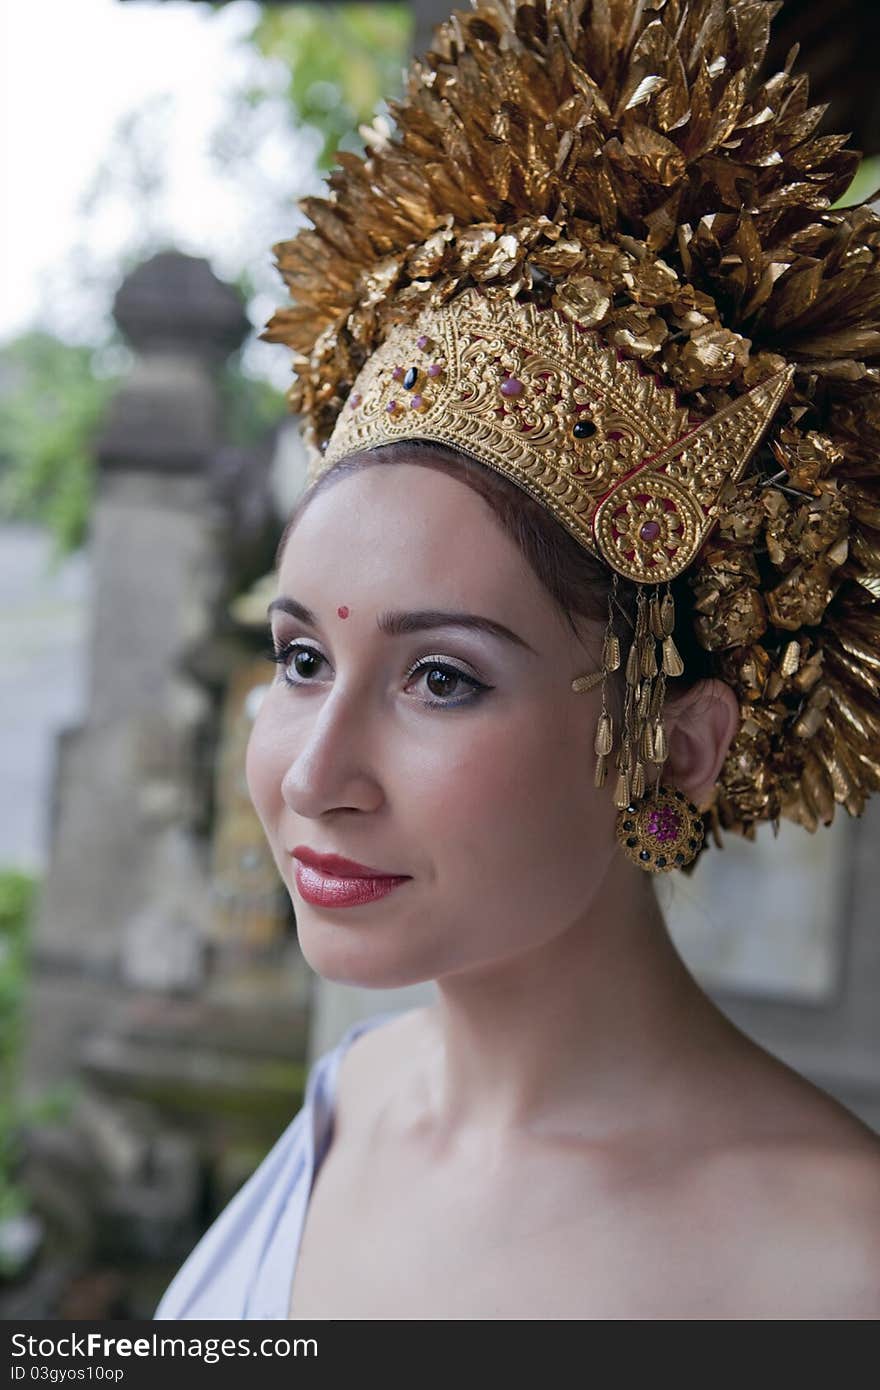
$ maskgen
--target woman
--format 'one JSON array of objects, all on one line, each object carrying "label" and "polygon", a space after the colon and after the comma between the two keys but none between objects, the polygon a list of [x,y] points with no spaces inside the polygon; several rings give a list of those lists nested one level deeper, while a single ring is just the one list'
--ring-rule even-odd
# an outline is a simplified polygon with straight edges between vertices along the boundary
[{"label": "woman", "polygon": [[[880,1140],[844,1108],[742,1035],[707,998],[675,952],[650,888],[655,872],[689,872],[704,847],[704,824],[745,833],[783,814],[813,829],[840,805],[857,815],[876,784],[877,724],[867,696],[877,666],[874,308],[880,231],[866,208],[816,216],[817,189],[844,188],[853,169],[837,146],[809,141],[802,83],[785,73],[756,85],[767,6],[668,3],[659,16],[625,0],[605,7],[510,2],[443,25],[397,116],[403,138],[333,176],[334,198],[306,202],[317,229],[277,249],[296,306],[278,312],[269,332],[298,351],[292,405],[307,416],[314,453],[311,482],[282,539],[271,635],[278,673],[261,704],[248,750],[247,784],[295,909],[303,955],[325,979],[384,988],[435,979],[435,1005],[358,1024],[313,1069],[303,1111],[184,1265],[157,1317],[486,1318],[864,1318],[880,1315]],[[811,171],[795,193],[792,168]]]}]

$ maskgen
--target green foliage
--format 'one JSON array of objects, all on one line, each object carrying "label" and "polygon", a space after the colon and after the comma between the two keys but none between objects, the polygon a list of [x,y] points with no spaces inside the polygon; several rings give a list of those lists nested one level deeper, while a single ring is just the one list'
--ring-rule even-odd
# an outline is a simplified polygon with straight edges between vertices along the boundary
[{"label": "green foliage", "polygon": [[26,931],[37,887],[36,879],[18,870],[0,871],[0,1075],[16,1051],[18,1039],[19,999],[24,970]]},{"label": "green foliage", "polygon": [[[336,149],[363,149],[356,136],[357,125],[371,120],[382,100],[401,94],[403,70],[411,49],[413,18],[409,3],[303,4],[284,7],[266,6],[249,40],[264,56],[283,60],[289,71],[288,95],[296,124],[309,124],[321,132],[324,142],[318,164],[323,170],[331,166]],[[249,98],[256,103],[263,94],[254,91]]]},{"label": "green foliage", "polygon": [[[96,325],[93,345],[73,345],[52,333],[35,328],[0,347],[0,519],[32,520],[47,527],[54,539],[53,564],[80,547],[87,537],[95,480],[94,441],[110,398],[117,387],[127,351],[118,339]],[[383,100],[400,92],[413,31],[410,4],[401,3],[299,4],[288,7],[263,6],[248,41],[262,56],[284,65],[291,125],[315,127],[323,140],[319,167],[329,167],[338,148],[361,149],[356,127],[372,120]],[[93,213],[101,196],[120,182],[137,210],[142,239],[112,266],[87,265],[97,298],[112,280],[118,283],[131,261],[143,259],[162,230],[156,219],[162,180],[163,115],[171,98],[166,95],[154,101],[145,121],[135,112],[117,133],[116,144],[124,148],[125,161],[111,160],[91,191],[85,210]],[[284,395],[269,383],[243,371],[239,353],[222,369],[220,386],[227,412],[227,440],[240,445],[252,443],[285,413]],[[255,108],[274,94],[256,87],[230,100],[234,126],[246,106]],[[238,279],[248,300],[253,288],[246,268]],[[88,282],[78,271],[77,284]]]},{"label": "green foliage", "polygon": [[254,444],[264,436],[271,427],[284,417],[286,408],[284,394],[266,380],[247,375],[241,370],[237,355],[224,366],[218,381],[225,419],[225,439],[230,444],[244,446]]},{"label": "green foliage", "polygon": [[[28,936],[39,887],[37,878],[16,869],[0,870],[0,1223],[27,1211],[30,1203],[26,1185],[20,1180],[21,1138],[24,1127],[66,1119],[74,1099],[76,1089],[69,1085],[56,1086],[24,1105],[18,1098],[17,1081],[20,1056],[23,1007],[28,978]],[[6,1265],[0,1248],[0,1277],[9,1277],[17,1272]]]},{"label": "green foliage", "polygon": [[849,187],[841,198],[833,205],[837,207],[846,207],[869,199],[880,190],[880,155],[863,158]]},{"label": "green foliage", "polygon": [[[0,1221],[23,1211],[28,1207],[26,1193],[15,1179],[19,1159],[18,1144],[20,1128],[19,1108],[15,1095],[15,1081],[20,1042],[21,1008],[26,972],[26,935],[37,885],[33,878],[16,870],[0,871]],[[0,1264],[0,1274],[6,1273]]]},{"label": "green foliage", "polygon": [[55,539],[55,559],[80,547],[86,533],[94,479],[94,439],[116,379],[96,374],[94,348],[68,344],[44,330],[32,330],[0,347],[0,517],[44,523]]}]

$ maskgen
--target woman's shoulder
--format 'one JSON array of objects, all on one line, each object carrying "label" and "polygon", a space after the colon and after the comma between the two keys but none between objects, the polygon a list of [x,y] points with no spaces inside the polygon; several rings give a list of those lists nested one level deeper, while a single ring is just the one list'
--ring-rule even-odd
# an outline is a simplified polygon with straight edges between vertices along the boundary
[{"label": "woman's shoulder", "polygon": [[752,1087],[733,1108],[738,1124],[733,1134],[683,1177],[694,1181],[692,1209],[703,1211],[731,1250],[736,1250],[758,1307],[765,1294],[768,1308],[788,1307],[775,1316],[830,1318],[880,1318],[880,1136],[827,1092],[774,1057],[752,1073]]}]

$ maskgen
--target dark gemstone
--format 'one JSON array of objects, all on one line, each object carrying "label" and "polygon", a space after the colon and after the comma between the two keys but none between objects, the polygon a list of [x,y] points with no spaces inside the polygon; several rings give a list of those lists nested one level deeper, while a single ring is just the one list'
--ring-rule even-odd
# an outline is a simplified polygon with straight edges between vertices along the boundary
[{"label": "dark gemstone", "polygon": [[554,285],[553,277],[541,267],[529,263],[527,267],[531,278],[531,289],[546,291],[552,289]]},{"label": "dark gemstone", "polygon": [[651,855],[649,851],[645,850],[640,852],[639,859],[646,862],[651,859]]},{"label": "dark gemstone", "polygon": [[623,829],[627,831],[632,831],[635,827],[633,821],[629,820],[623,822]]},{"label": "dark gemstone", "polygon": [[697,832],[701,832],[703,829],[703,825],[701,821],[698,820],[694,822],[693,829]]},{"label": "dark gemstone", "polygon": [[698,843],[696,839],[692,839],[688,842],[690,850],[696,850],[698,847]]},{"label": "dark gemstone", "polygon": [[418,371],[416,367],[412,366],[408,368],[403,380],[404,389],[411,390],[415,385],[418,378]]},{"label": "dark gemstone", "polygon": [[684,863],[685,857],[682,853],[677,853],[675,856],[675,861],[678,865]]},{"label": "dark gemstone", "polygon": [[685,799],[683,794],[680,790],[675,790],[674,794],[675,798],[681,801]]},{"label": "dark gemstone", "polygon": [[596,426],[594,422],[586,419],[581,419],[576,422],[572,429],[573,436],[580,439],[591,437],[596,431]]},{"label": "dark gemstone", "polygon": [[658,856],[656,862],[659,867],[665,867],[667,863],[667,860],[665,856]]},{"label": "dark gemstone", "polygon": [[630,803],[626,808],[627,812],[631,814],[635,814],[637,810],[635,803]]},{"label": "dark gemstone", "polygon": [[631,836],[627,838],[626,843],[627,847],[634,848],[638,843],[637,838]]}]

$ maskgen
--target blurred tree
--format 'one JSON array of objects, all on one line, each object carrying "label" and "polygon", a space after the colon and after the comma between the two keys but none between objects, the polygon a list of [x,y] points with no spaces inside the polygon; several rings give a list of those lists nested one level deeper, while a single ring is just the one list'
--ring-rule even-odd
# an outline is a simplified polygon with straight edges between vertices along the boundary
[{"label": "blurred tree", "polygon": [[[413,19],[409,3],[306,4],[280,8],[264,5],[249,40],[263,57],[282,61],[288,71],[287,92],[295,125],[310,125],[320,132],[323,142],[318,162],[322,170],[331,167],[336,148],[363,151],[363,144],[356,135],[358,125],[371,120],[378,105],[402,92],[404,67],[411,49]],[[255,89],[247,97],[257,103],[264,94]]]},{"label": "blurred tree", "polygon": [[89,346],[68,344],[48,332],[33,329],[0,348],[0,518],[23,519],[44,523],[54,537],[53,563],[82,544],[86,535],[94,472],[92,442],[115,382],[115,374],[100,363],[100,352]]},{"label": "blurred tree", "polygon": [[[256,333],[282,291],[268,251],[273,240],[292,234],[302,215],[291,209],[298,187],[332,164],[336,148],[363,149],[356,127],[372,119],[385,98],[400,91],[414,23],[408,3],[298,5],[289,9],[261,6],[244,42],[254,55],[245,87],[225,93],[225,112],[212,137],[213,160],[225,184],[237,188],[244,217],[238,228],[206,226],[202,246],[176,233],[169,193],[168,151],[173,139],[174,97],[161,92],[121,119],[80,203],[84,230],[47,277],[39,326],[0,347],[0,518],[33,520],[47,526],[54,538],[53,564],[85,542],[94,480],[93,441],[106,404],[130,358],[109,314],[113,293],[125,274],[144,258],[170,246],[215,258],[220,276],[239,285],[255,327],[253,338],[225,365],[223,379],[229,442],[244,446],[255,441],[286,412],[279,377],[290,372],[275,350],[256,342]],[[91,235],[91,225],[111,223],[122,229],[115,249],[100,249]]]}]

